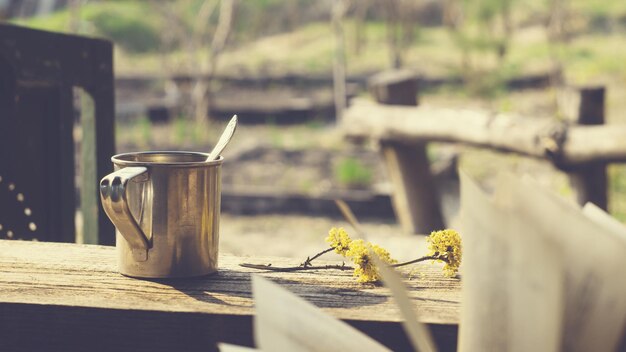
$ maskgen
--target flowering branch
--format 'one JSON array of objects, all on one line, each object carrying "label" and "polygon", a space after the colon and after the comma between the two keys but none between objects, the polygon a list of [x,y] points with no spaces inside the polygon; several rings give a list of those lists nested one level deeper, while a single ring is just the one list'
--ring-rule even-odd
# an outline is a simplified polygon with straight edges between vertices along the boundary
[{"label": "flowering branch", "polygon": [[[298,266],[288,267],[276,267],[271,264],[258,264],[244,263],[238,264],[242,267],[279,272],[291,272],[309,270],[326,270],[330,269],[346,271],[347,270],[354,270],[354,267],[343,264],[339,265],[332,265],[314,266],[310,263],[312,261],[320,256],[333,250],[333,248],[328,248],[330,249],[321,252],[311,258],[308,257],[303,263]],[[440,260],[447,263],[447,260],[438,256],[425,256],[420,258],[405,262],[391,265],[391,267],[400,267],[428,260]]]},{"label": "flowering branch", "polygon": [[312,257],[307,257],[305,261],[298,266],[290,267],[275,267],[270,264],[265,265],[261,264],[242,263],[240,266],[248,268],[280,272],[290,272],[306,270],[322,270],[326,269],[347,270],[353,270],[354,268],[347,266],[343,263],[340,265],[335,265],[313,266],[311,262],[324,254],[329,253],[335,249],[332,247],[318,253]]},{"label": "flowering branch", "polygon": [[[423,257],[400,263],[390,257],[389,253],[382,247],[360,239],[352,240],[343,228],[332,228],[326,240],[331,247],[322,251],[311,257],[307,257],[299,266],[285,267],[275,267],[270,265],[243,263],[239,266],[255,269],[279,272],[290,272],[310,270],[353,270],[357,281],[364,283],[369,282],[377,282],[380,278],[378,270],[371,258],[374,254],[383,262],[393,267],[399,267],[429,260],[445,262],[443,269],[446,276],[452,277],[456,275],[461,262],[461,246],[460,237],[455,230],[445,230],[433,232],[427,239],[429,246],[429,254]],[[333,251],[351,260],[355,266],[348,266],[343,263],[339,265],[329,265],[315,266],[311,263],[321,256]]]}]

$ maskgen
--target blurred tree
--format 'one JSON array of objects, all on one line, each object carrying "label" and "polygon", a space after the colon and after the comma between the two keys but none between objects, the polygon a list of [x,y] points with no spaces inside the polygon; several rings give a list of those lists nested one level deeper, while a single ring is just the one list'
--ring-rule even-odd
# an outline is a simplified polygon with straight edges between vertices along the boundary
[{"label": "blurred tree", "polygon": [[548,41],[548,46],[553,68],[552,85],[557,88],[563,85],[562,78],[560,73],[563,69],[563,64],[561,58],[560,52],[568,44],[570,37],[570,32],[568,26],[568,0],[549,0],[549,11],[548,20],[546,23],[546,30]]},{"label": "blurred tree", "polygon": [[80,10],[83,0],[69,0],[68,6],[70,10],[69,29],[70,33],[78,34],[80,27]]},{"label": "blurred tree", "polygon": [[362,0],[358,1],[353,1],[354,12],[353,16],[354,20],[354,36],[353,49],[355,54],[358,55],[360,54],[362,49],[366,42],[365,24],[367,19],[367,15],[369,11],[372,6],[373,2],[372,0]]},{"label": "blurred tree", "polygon": [[[175,72],[183,72],[190,77],[190,87],[181,94],[184,115],[193,119],[199,123],[203,123],[206,119],[211,103],[211,85],[220,55],[225,48],[232,26],[235,8],[235,0],[191,0],[169,1],[165,2],[153,0],[152,4],[156,7],[163,18],[165,30],[161,31],[162,49],[162,60],[164,68],[170,75]],[[185,52],[181,67],[177,67],[170,62],[169,52],[176,47],[183,47]],[[208,57],[202,49],[208,47]]]},{"label": "blurred tree", "polygon": [[197,80],[192,93],[195,109],[194,114],[196,122],[201,122],[205,120],[211,105],[211,83],[216,71],[218,59],[226,45],[228,37],[231,31],[234,14],[234,10],[235,0],[221,0],[218,21],[212,39],[210,46],[210,54],[207,62],[203,61],[208,67],[206,74],[207,78]]},{"label": "blurred tree", "polygon": [[415,33],[419,26],[417,19],[419,10],[420,3],[412,0],[378,0],[383,7],[385,15],[387,44],[389,49],[391,65],[392,68],[399,68],[403,66],[406,58],[406,53],[415,40]]},{"label": "blurred tree", "polygon": [[[511,40],[515,28],[511,12],[515,0],[445,0],[444,20],[453,41],[461,53],[460,71],[467,83],[471,86],[481,86],[499,83],[498,68],[502,66],[508,53]],[[484,67],[490,61],[485,59],[485,53],[491,53],[495,56],[498,67]],[[479,57],[481,61],[474,61],[475,57]]]},{"label": "blurred tree", "polygon": [[386,17],[387,39],[391,60],[391,64],[392,68],[401,68],[403,61],[403,47],[399,38],[400,28],[402,24],[400,12],[401,0],[389,0],[385,2]]}]

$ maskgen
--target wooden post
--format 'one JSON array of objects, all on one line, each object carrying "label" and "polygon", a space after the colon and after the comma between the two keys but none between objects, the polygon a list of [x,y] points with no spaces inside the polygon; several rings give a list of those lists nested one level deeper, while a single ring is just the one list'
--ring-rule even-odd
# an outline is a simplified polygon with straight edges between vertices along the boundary
[{"label": "wooden post", "polygon": [[[569,172],[571,186],[576,190],[578,203],[581,205],[590,202],[607,211],[608,202],[607,187],[607,164],[604,162],[593,162],[586,165],[576,168]],[[579,90],[580,99],[577,111],[577,123],[583,125],[599,125],[604,124],[605,117],[605,87],[586,87]]]},{"label": "wooden post", "polygon": [[[394,209],[399,222],[406,231],[414,233],[425,233],[444,228],[444,223],[437,191],[428,160],[425,143],[402,143],[397,141],[381,140],[381,151],[384,158],[393,188],[393,193],[392,197]],[[372,77],[368,83],[371,93],[379,103],[394,105],[403,105],[416,106],[418,102],[418,91],[417,80],[414,74],[408,71],[399,70],[382,73]]]}]

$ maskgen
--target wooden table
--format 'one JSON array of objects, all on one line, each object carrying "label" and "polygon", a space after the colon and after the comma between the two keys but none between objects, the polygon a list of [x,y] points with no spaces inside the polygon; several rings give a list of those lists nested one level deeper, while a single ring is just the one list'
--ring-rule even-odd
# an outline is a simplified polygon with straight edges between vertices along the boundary
[{"label": "wooden table", "polygon": [[[220,271],[212,276],[195,279],[161,280],[141,280],[124,277],[116,272],[116,255],[114,247],[0,240],[0,351],[42,351],[97,350],[120,351],[212,351],[219,341],[253,346],[252,336],[254,308],[251,293],[250,274],[256,273],[274,281],[395,350],[409,350],[408,341],[401,326],[399,313],[386,288],[356,283],[349,272],[326,271],[287,273],[264,272],[240,267],[242,261],[279,265],[299,264],[293,259],[260,257],[243,258],[225,254],[220,256]],[[458,330],[460,281],[443,277],[438,265],[421,264],[422,276],[407,281],[414,304],[423,322],[428,323],[441,350],[455,350]]]}]

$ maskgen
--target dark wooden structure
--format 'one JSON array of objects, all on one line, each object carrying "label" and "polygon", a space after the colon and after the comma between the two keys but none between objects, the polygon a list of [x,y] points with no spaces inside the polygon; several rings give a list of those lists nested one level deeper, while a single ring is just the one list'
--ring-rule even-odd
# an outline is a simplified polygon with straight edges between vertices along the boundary
[{"label": "dark wooden structure", "polygon": [[[351,272],[337,271],[293,272],[268,272],[240,267],[240,262],[272,263],[276,266],[299,265],[299,259],[261,257],[252,259],[220,254],[218,274],[202,278],[170,280],[140,280],[121,276],[116,269],[116,253],[113,248],[101,246],[0,240],[0,351],[215,351],[217,341],[249,346],[253,344],[253,321],[254,311],[250,280],[251,274],[261,275],[275,282],[396,351],[411,350],[402,326],[402,317],[388,290],[384,287],[356,283]],[[456,351],[460,302],[460,280],[443,277],[440,265],[422,263],[417,265],[421,274],[412,280],[405,280],[411,302],[421,321],[428,324],[440,351]]]},{"label": "dark wooden structure", "polygon": [[[400,141],[389,138],[379,140],[381,152],[386,165],[393,188],[392,199],[397,218],[404,229],[408,232],[427,234],[445,227],[442,213],[434,179],[430,169],[430,165],[427,154],[427,144],[420,141]],[[418,80],[414,73],[400,70],[380,73],[372,77],[368,82],[369,90],[378,103],[389,105],[418,106]]]},{"label": "dark wooden structure", "polygon": [[[569,170],[570,181],[577,194],[577,199],[579,204],[583,205],[588,202],[594,203],[604,210],[608,210],[608,184],[607,163],[603,161],[594,161],[586,165],[579,166]],[[601,125],[605,123],[605,87],[584,87],[578,88],[579,96],[577,110],[576,123],[580,125]]]},{"label": "dark wooden structure", "polygon": [[[109,159],[114,152],[114,101],[112,55],[112,44],[108,41],[28,29],[0,23],[0,238],[15,238],[75,242],[75,215],[76,205],[74,148],[73,129],[75,119],[73,87],[80,87],[92,97],[95,104],[95,140],[86,142],[95,144],[95,173],[98,179],[93,179],[94,184],[113,169]],[[89,196],[92,207],[99,207],[98,227],[100,244],[114,244],[114,229],[101,208],[97,193]]]}]

